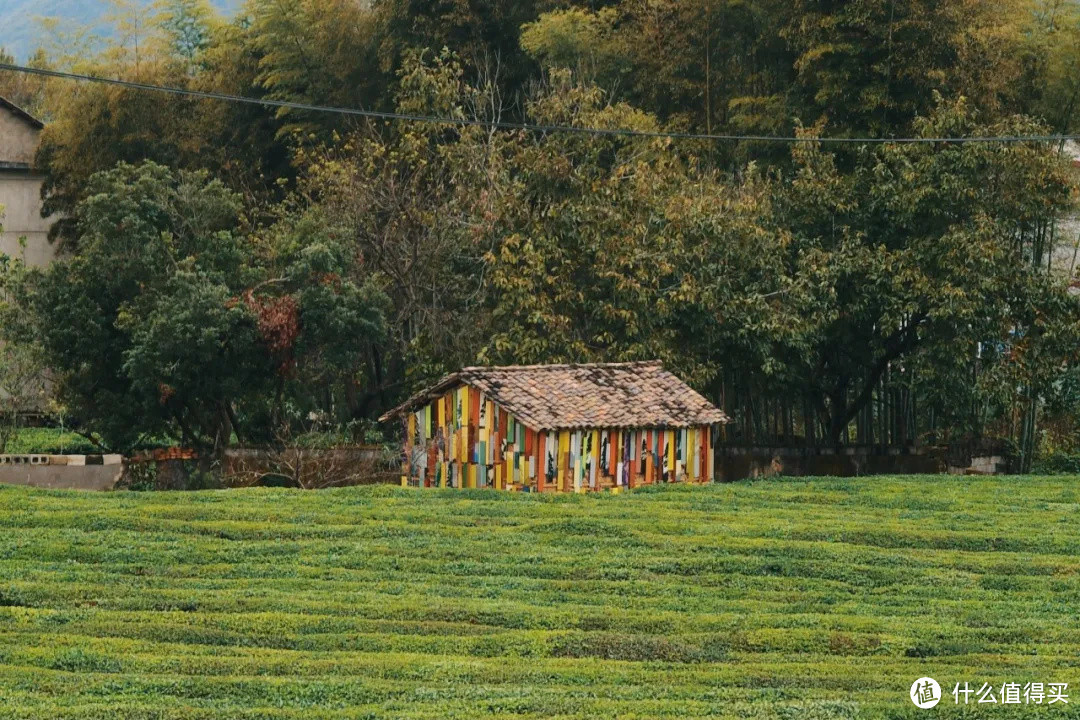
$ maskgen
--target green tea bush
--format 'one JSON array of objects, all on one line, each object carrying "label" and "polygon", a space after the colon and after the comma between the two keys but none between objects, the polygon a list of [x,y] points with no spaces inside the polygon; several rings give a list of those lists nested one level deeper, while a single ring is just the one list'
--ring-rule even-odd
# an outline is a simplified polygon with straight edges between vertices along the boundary
[{"label": "green tea bush", "polygon": [[[435,718],[928,718],[907,699],[912,680],[930,674],[949,690],[955,682],[1066,682],[1080,643],[1080,583],[1075,477],[973,478],[795,479],[605,495],[547,497],[489,491],[415,490],[378,486],[308,492],[266,488],[179,493],[123,492],[96,494],[0,487],[0,720],[119,718],[133,720]],[[976,716],[947,696],[933,714],[956,718]],[[994,718],[1023,718],[1025,707],[994,707]]]},{"label": "green tea bush", "polygon": [[73,647],[55,653],[46,665],[49,669],[81,673],[118,673],[122,671],[122,665],[119,660],[96,653],[87,651],[78,647]]},{"label": "green tea bush", "polygon": [[83,436],[56,428],[21,428],[16,430],[8,442],[5,451],[10,454],[90,454],[101,453],[102,449]]},{"label": "green tea bush", "polygon": [[703,650],[699,647],[663,637],[594,632],[587,634],[565,634],[554,639],[551,654],[556,657],[583,658],[597,658],[609,660],[676,662],[680,663],[699,662],[704,658]]}]

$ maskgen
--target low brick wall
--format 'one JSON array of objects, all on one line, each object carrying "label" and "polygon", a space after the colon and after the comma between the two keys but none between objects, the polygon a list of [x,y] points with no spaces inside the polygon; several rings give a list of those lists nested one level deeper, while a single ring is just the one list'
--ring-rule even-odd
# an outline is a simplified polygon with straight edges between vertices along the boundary
[{"label": "low brick wall", "polygon": [[123,458],[119,455],[0,455],[0,484],[23,485],[51,489],[70,489],[96,491],[112,489],[120,479],[124,469]]}]

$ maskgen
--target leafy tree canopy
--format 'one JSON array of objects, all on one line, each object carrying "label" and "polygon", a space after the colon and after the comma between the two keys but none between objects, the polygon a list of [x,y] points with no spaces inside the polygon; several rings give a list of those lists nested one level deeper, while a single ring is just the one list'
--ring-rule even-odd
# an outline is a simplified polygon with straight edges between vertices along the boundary
[{"label": "leafy tree canopy", "polygon": [[5,322],[13,338],[41,346],[45,363],[56,372],[60,397],[81,425],[98,431],[111,448],[129,448],[147,434],[175,437],[206,449],[222,449],[235,437],[268,435],[267,418],[280,414],[286,401],[303,406],[303,394],[284,397],[282,386],[311,378],[309,364],[318,355],[318,378],[333,368],[353,367],[360,348],[383,330],[379,293],[345,282],[341,271],[349,256],[320,237],[292,238],[287,251],[265,261],[239,230],[240,197],[204,172],[173,171],[151,162],[135,166],[123,164],[93,176],[76,213],[77,250],[43,270],[14,266],[4,275],[11,300],[4,306]]}]

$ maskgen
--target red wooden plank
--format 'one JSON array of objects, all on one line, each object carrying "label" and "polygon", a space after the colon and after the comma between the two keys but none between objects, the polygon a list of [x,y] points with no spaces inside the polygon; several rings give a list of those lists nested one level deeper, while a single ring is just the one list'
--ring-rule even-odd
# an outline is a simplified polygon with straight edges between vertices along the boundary
[{"label": "red wooden plank", "polygon": [[544,465],[546,457],[546,434],[542,432],[538,434],[537,443],[536,467],[537,479],[537,488],[539,492],[544,492],[546,488],[546,475]]},{"label": "red wooden plank", "polygon": [[608,454],[609,452],[608,464],[609,474],[616,479],[616,485],[618,481],[618,463],[619,459],[618,454],[618,431],[613,430],[608,432]]}]

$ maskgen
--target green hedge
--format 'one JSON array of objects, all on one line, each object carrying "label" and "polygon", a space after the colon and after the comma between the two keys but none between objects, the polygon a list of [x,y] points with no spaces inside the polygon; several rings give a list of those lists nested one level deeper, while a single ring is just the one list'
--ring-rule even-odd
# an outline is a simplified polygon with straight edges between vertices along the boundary
[{"label": "green hedge", "polygon": [[6,452],[10,454],[86,454],[101,453],[100,449],[88,440],[80,435],[54,428],[23,428],[16,431],[7,444]]}]

